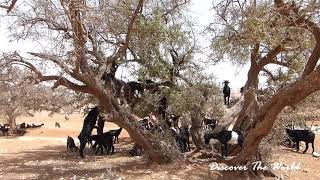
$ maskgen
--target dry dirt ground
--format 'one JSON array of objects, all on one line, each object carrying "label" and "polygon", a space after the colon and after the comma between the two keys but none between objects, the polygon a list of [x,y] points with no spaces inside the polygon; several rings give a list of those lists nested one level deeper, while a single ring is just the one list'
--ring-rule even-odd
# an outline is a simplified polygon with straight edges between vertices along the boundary
[{"label": "dry dirt ground", "polygon": [[[149,162],[143,157],[131,157],[127,152],[132,148],[133,144],[125,131],[120,134],[120,143],[115,145],[115,155],[95,155],[87,146],[85,153],[86,157],[83,159],[78,158],[78,153],[66,152],[66,137],[69,135],[75,138],[77,144],[77,136],[81,129],[84,117],[79,114],[73,114],[69,116],[70,119],[66,121],[63,115],[57,115],[50,117],[45,113],[39,113],[35,117],[19,119],[17,124],[24,122],[38,124],[45,123],[43,128],[30,130],[27,134],[22,137],[0,137],[0,179],[101,179],[181,179],[216,179],[215,173],[211,172],[209,177],[208,164],[184,164],[184,163],[164,165],[159,165]],[[306,154],[294,152],[290,149],[281,146],[280,149],[274,156],[274,161],[283,163],[289,166],[295,162],[300,164],[300,169],[292,171],[284,170],[278,170],[277,173],[282,174],[284,179],[295,179],[316,180],[320,179],[320,163],[319,158],[312,157],[310,148]],[[316,152],[320,152],[320,134],[316,138],[315,148]],[[115,129],[118,127],[111,123],[107,123],[104,130]],[[55,122],[60,122],[61,128],[54,128]]]}]

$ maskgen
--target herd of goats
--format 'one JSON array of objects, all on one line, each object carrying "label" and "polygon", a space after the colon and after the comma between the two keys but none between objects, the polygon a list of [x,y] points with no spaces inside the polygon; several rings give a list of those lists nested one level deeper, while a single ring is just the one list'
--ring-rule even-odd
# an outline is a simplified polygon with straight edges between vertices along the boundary
[{"label": "herd of goats", "polygon": [[[16,129],[17,134],[22,135],[24,135],[26,133],[26,129],[33,128],[39,128],[45,125],[43,123],[39,125],[36,125],[32,123],[32,124],[21,123],[20,125],[17,125],[15,131]],[[0,136],[7,136],[9,135],[10,125],[11,124],[6,123],[4,125],[0,124]]]},{"label": "herd of goats", "polygon": [[[105,121],[104,117],[100,113],[99,107],[97,106],[90,110],[84,120],[83,126],[78,138],[80,142],[80,148],[77,147],[72,137],[68,136],[67,141],[67,150],[74,151],[79,151],[80,157],[84,157],[84,148],[88,143],[91,148],[95,149],[95,155],[99,152],[102,154],[104,149],[108,152],[114,153],[114,143],[119,142],[118,138],[122,130],[122,128],[111,130],[107,132],[103,132]],[[161,133],[167,133],[172,136],[175,141],[178,148],[182,153],[190,151],[190,126],[179,126],[179,120],[180,116],[167,112],[167,100],[164,96],[160,101],[158,111],[160,118],[165,121],[160,125],[154,122],[150,117],[139,120],[136,125],[141,128],[152,133],[156,132]],[[161,85],[170,86],[170,82],[156,83],[150,80],[146,80],[144,84],[134,81],[126,83],[115,78],[115,72],[117,68],[114,64],[110,73],[105,73],[102,77],[107,87],[112,87],[116,97],[124,97],[130,105],[135,104],[130,100],[132,97],[139,98],[138,93],[142,94],[145,89],[149,90],[151,92],[159,91],[159,86]],[[228,156],[228,144],[238,145],[242,148],[246,136],[239,130],[228,130],[224,128],[218,132],[214,131],[218,122],[217,120],[204,117],[202,125],[204,132],[204,136],[203,136],[205,144],[213,144],[215,138],[221,145],[222,156]],[[308,144],[312,142],[313,153],[314,151],[314,145],[315,133],[310,130],[295,129],[292,127],[285,128],[288,138],[283,142],[289,142],[289,147],[295,147],[299,152],[299,142],[303,140],[306,144],[305,154],[308,148]],[[224,104],[229,106],[230,92],[229,82],[225,80],[223,89],[224,99]],[[17,129],[23,132],[28,128],[35,128],[43,126],[43,124],[39,125],[21,123]],[[138,144],[134,144],[133,148],[130,152],[131,156],[141,155],[143,149]],[[8,133],[9,128],[9,124],[1,125],[0,123],[0,135],[4,135]],[[97,135],[92,135],[93,128],[97,130]],[[55,126],[60,128],[60,124],[56,122]]]},{"label": "herd of goats", "polygon": [[[104,117],[99,115],[99,107],[97,106],[90,110],[84,121],[83,127],[78,137],[80,141],[80,148],[77,147],[72,137],[68,136],[67,141],[67,150],[74,151],[79,151],[80,157],[84,157],[83,151],[87,143],[94,149],[96,155],[100,151],[103,155],[103,149],[112,154],[114,153],[114,143],[119,142],[118,138],[121,132],[122,128],[111,130],[107,132],[103,132],[104,125],[105,121]],[[166,108],[163,107],[166,100],[164,97],[160,102],[159,109],[159,114],[163,115],[165,123],[161,125],[157,124],[153,124],[149,116],[138,121],[136,125],[144,130],[152,133],[156,132],[161,133],[169,133],[173,138],[176,143],[178,149],[183,153],[191,150],[190,145],[190,126],[179,126],[179,116],[165,112]],[[227,157],[228,155],[228,145],[238,145],[242,148],[245,137],[241,131],[233,130],[227,130],[224,128],[218,132],[213,131],[219,122],[217,120],[204,117],[202,125],[203,126],[204,136],[203,136],[205,144],[212,145],[214,139],[221,143],[221,155]],[[309,142],[311,143],[313,149],[312,154],[314,151],[314,147],[315,133],[310,130],[296,129],[293,126],[284,128],[288,138],[284,142],[288,147],[295,148],[299,151],[299,145],[300,141],[304,141],[306,145],[306,149],[302,152],[305,153],[308,149]],[[143,149],[135,143],[129,153],[133,156],[141,155]],[[95,127],[97,130],[97,135],[90,135]]]}]

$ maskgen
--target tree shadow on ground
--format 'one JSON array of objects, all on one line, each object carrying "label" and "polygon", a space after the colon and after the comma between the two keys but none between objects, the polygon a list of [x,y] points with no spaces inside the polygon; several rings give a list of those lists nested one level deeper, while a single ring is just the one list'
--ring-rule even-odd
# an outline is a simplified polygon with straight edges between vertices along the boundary
[{"label": "tree shadow on ground", "polygon": [[85,149],[85,158],[79,158],[79,154],[76,152],[67,152],[66,146],[61,145],[49,146],[45,146],[40,149],[36,149],[25,151],[18,153],[12,153],[2,157],[2,163],[0,163],[0,178],[13,179],[60,179],[58,178],[68,179],[76,177],[76,179],[81,178],[87,179],[90,177],[97,179],[113,179],[117,177],[126,177],[126,179],[134,179],[144,177],[147,179],[166,179],[175,176],[182,179],[208,179],[207,165],[198,165],[200,166],[187,165],[183,163],[178,164],[158,165],[149,161],[144,157],[131,157],[128,152],[131,148],[133,144],[129,138],[122,138],[118,144],[115,144],[115,153],[112,155],[95,155],[93,150],[87,147]]}]

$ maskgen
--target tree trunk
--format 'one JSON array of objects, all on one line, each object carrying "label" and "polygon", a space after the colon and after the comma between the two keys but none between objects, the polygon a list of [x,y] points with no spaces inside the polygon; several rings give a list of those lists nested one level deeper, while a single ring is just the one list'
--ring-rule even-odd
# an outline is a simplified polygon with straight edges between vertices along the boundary
[{"label": "tree trunk", "polygon": [[247,133],[241,153],[230,161],[237,164],[244,164],[251,160],[255,157],[258,150],[258,147],[262,139],[267,136],[272,129],[272,127],[279,113],[286,107],[297,103],[316,91],[320,90],[320,69],[317,69],[304,78],[300,79],[294,83],[278,92],[271,98],[261,107],[260,107],[255,116],[254,120],[251,124],[249,128],[247,129]]},{"label": "tree trunk", "polygon": [[9,132],[9,134],[14,134],[14,133],[17,128],[16,127],[16,119],[18,117],[12,114],[8,116],[9,118],[8,119],[10,127]]},{"label": "tree trunk", "polygon": [[204,147],[203,141],[203,137],[202,126],[201,127],[202,122],[202,118],[191,116],[191,127],[190,131],[192,139],[192,140],[194,143],[197,149],[200,150],[201,150],[203,146]]},{"label": "tree trunk", "polygon": [[149,156],[153,161],[160,163],[166,163],[171,161],[173,157],[170,157],[170,154],[166,154],[166,152],[160,150],[159,146],[161,146],[162,145],[158,142],[154,141],[144,134],[142,133],[141,128],[140,128],[136,125],[135,125],[137,121],[138,120],[136,116],[119,111],[115,111],[111,113],[110,112],[108,119],[111,123],[112,122],[125,129],[133,140],[136,143],[144,149],[144,150]]}]

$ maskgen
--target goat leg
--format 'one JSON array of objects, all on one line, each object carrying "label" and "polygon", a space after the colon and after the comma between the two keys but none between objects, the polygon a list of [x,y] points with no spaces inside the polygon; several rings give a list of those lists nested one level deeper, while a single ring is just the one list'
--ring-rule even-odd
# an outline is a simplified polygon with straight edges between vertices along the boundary
[{"label": "goat leg", "polygon": [[299,141],[296,141],[296,148],[297,152],[299,152],[299,148],[300,146]]},{"label": "goat leg", "polygon": [[82,158],[84,158],[84,154],[83,153],[86,143],[86,142],[82,137],[80,140],[80,146],[79,151],[81,159]]},{"label": "goat leg", "polygon": [[303,154],[304,152],[305,154],[308,149],[308,147],[309,143],[307,142],[305,142],[306,147],[304,151],[303,150]]},{"label": "goat leg", "polygon": [[228,157],[228,145],[226,144],[224,145],[225,157]]}]

